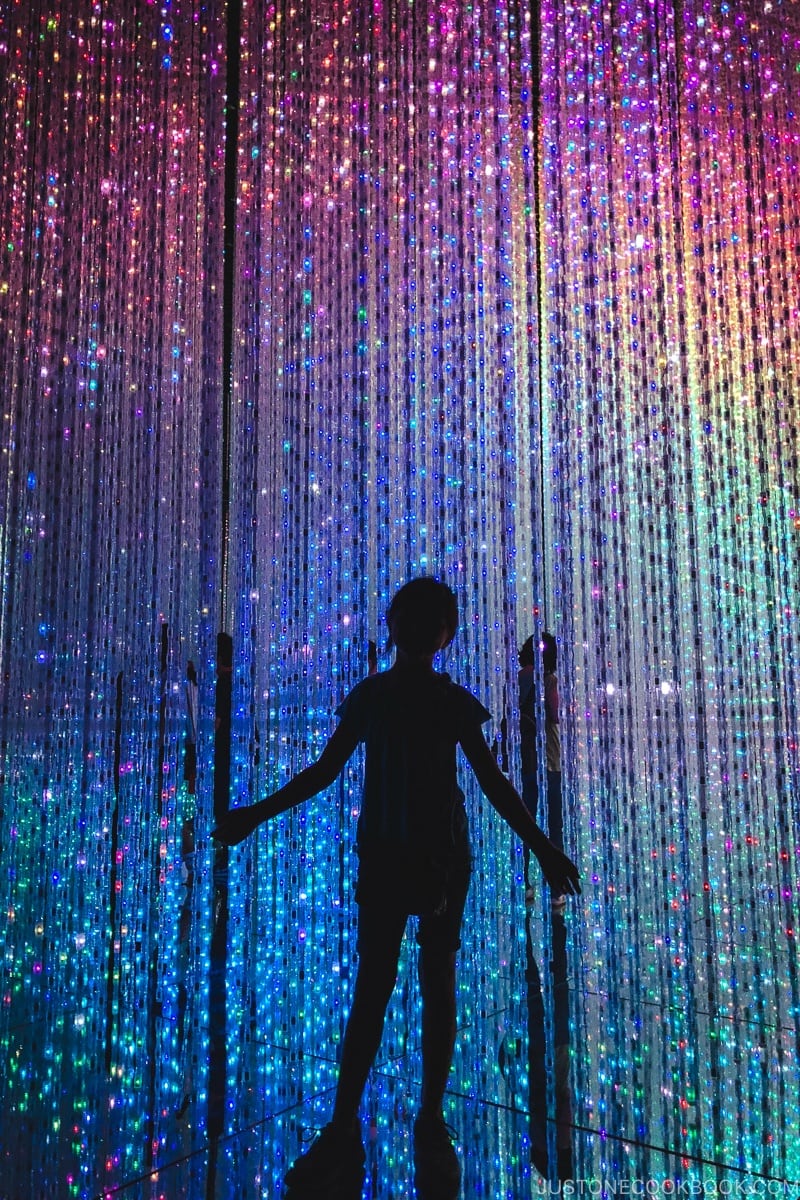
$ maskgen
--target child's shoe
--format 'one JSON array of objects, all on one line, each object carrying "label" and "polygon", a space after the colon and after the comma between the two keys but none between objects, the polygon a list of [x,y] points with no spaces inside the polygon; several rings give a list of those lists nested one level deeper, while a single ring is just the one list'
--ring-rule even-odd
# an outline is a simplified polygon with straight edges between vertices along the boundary
[{"label": "child's shoe", "polygon": [[360,1200],[364,1177],[365,1153],[358,1121],[354,1121],[352,1126],[343,1128],[329,1124],[323,1128],[307,1152],[299,1157],[285,1175],[285,1200],[304,1200],[317,1196],[322,1200],[350,1200],[354,1197]]},{"label": "child's shoe", "polygon": [[441,1117],[435,1118],[418,1117],[414,1124],[414,1149],[415,1183],[419,1200],[455,1200],[459,1193],[461,1178],[461,1168],[453,1143],[456,1135]]}]

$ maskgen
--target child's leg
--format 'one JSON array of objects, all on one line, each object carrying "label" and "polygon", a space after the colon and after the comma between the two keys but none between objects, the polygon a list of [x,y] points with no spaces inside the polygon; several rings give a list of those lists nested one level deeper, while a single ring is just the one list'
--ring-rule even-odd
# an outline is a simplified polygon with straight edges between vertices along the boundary
[{"label": "child's leg", "polygon": [[452,1063],[456,1032],[455,952],[443,953],[437,948],[421,947],[419,959],[419,972],[422,1001],[422,1053],[423,1073],[420,1117],[441,1118],[444,1094]]},{"label": "child's leg", "polygon": [[416,1189],[419,1200],[455,1200],[460,1190],[461,1168],[453,1143],[453,1133],[444,1121],[443,1102],[454,1051],[456,1028],[455,958],[460,944],[460,927],[469,884],[470,866],[466,856],[464,862],[447,880],[447,904],[443,914],[420,917],[418,940],[420,945],[419,972],[422,997],[422,1046],[423,1074],[421,1108],[414,1125],[414,1156]]},{"label": "child's leg", "polygon": [[359,962],[352,1005],[345,1030],[332,1123],[342,1126],[350,1126],[356,1117],[368,1075],[380,1046],[386,1009],[395,984],[401,943],[408,915],[401,911],[376,914],[362,906],[359,919]]},{"label": "child's leg", "polygon": [[443,1099],[451,1066],[456,1037],[456,998],[455,969],[456,953],[460,946],[460,930],[470,879],[470,863],[467,857],[448,878],[446,909],[440,916],[423,916],[420,920],[417,940],[420,946],[419,973],[422,1004],[422,1060],[423,1076],[420,1117],[441,1119]]}]

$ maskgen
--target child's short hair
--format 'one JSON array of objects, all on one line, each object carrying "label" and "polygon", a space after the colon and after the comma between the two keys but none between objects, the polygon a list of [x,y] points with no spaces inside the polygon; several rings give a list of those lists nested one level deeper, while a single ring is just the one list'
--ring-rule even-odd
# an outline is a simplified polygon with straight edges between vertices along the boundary
[{"label": "child's short hair", "polygon": [[458,608],[455,594],[447,585],[432,577],[420,577],[407,583],[397,592],[390,605],[386,617],[390,635],[389,645],[395,645],[406,654],[421,655],[433,653],[441,647],[442,632],[446,634],[445,645],[449,644],[455,635],[458,625]]},{"label": "child's short hair", "polygon": [[540,643],[542,654],[543,669],[547,672],[555,672],[557,663],[557,642],[555,636],[548,632],[543,632],[541,636]]}]

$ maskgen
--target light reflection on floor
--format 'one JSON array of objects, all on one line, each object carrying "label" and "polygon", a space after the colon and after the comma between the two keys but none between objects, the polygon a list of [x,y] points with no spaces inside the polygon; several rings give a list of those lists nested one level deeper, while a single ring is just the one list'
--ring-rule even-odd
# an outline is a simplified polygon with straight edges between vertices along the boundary
[{"label": "light reflection on floor", "polygon": [[[8,942],[3,1011],[2,1136],[3,1169],[0,1196],[12,1200],[120,1195],[153,1199],[279,1197],[284,1170],[330,1113],[341,1030],[352,980],[352,911],[326,877],[299,895],[287,929],[267,866],[270,844],[232,854],[226,874],[210,846],[198,843],[191,896],[186,889],[187,842],[170,842],[173,869],[159,878],[155,917],[152,866],[143,854],[131,853],[117,877],[90,871],[59,900],[60,879],[70,872],[53,840],[41,854],[38,887],[31,873],[32,910],[13,919],[33,969],[19,971],[20,947]],[[542,899],[526,911],[519,876],[497,863],[495,877],[485,866],[468,905],[459,977],[460,1034],[446,1106],[464,1161],[463,1197],[517,1198],[555,1193],[568,1172],[586,1194],[618,1194],[622,1180],[658,1195],[675,1194],[675,1181],[697,1181],[721,1193],[754,1180],[774,1195],[794,1195],[800,1171],[797,1131],[798,1059],[796,1029],[764,1006],[764,981],[781,984],[781,960],[773,945],[765,959],[746,936],[738,948],[736,997],[720,992],[705,919],[694,922],[693,975],[675,975],[657,931],[638,925],[641,941],[633,946],[621,912],[613,957],[597,937],[596,904],[590,891],[559,916]],[[411,1130],[419,1095],[418,997],[413,939],[408,937],[380,1055],[361,1107],[369,1160],[363,1196],[379,1200],[411,1196]],[[111,957],[107,935],[108,887],[118,884],[118,937]]]}]

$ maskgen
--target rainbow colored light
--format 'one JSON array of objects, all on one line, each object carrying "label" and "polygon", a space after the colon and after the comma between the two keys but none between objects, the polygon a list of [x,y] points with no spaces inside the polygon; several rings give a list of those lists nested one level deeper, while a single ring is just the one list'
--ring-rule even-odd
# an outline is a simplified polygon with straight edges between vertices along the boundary
[{"label": "rainbow colored light", "polygon": [[[800,484],[797,413],[800,353],[800,15],[789,1],[547,4],[315,0],[242,5],[233,296],[225,297],[226,4],[8,3],[1,13],[0,351],[2,774],[0,912],[4,914],[0,1100],[14,1195],[96,1196],[147,1177],[148,1195],[201,1194],[209,1167],[209,1113],[223,1096],[219,1176],[271,1195],[298,1146],[295,1125],[326,1117],[355,961],[351,868],[359,761],[332,790],[231,855],[225,880],[227,1032],[222,1085],[208,1067],[215,1050],[211,934],[221,870],[211,850],[215,645],[219,619],[234,639],[232,804],[250,803],[320,751],[341,697],[366,671],[370,639],[385,667],[383,611],[397,586],[416,572],[439,572],[459,593],[463,627],[441,665],[486,702],[516,772],[516,649],[533,631],[558,634],[568,842],[585,875],[584,897],[568,914],[574,1159],[584,1180],[749,1179],[798,1186],[800,976],[798,972]],[[517,1195],[536,1186],[527,1147],[525,1039],[526,947],[521,851],[466,779],[477,860],[464,937],[452,1106],[473,1194]],[[378,1127],[375,1196],[404,1174],[419,1072],[414,954],[408,950],[364,1112]],[[183,779],[188,660],[199,672],[198,794]],[[530,926],[542,967],[552,948],[549,919],[536,908]],[[230,408],[223,407],[225,322],[233,332]]]}]

